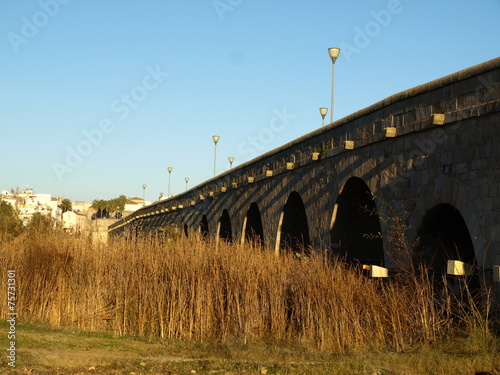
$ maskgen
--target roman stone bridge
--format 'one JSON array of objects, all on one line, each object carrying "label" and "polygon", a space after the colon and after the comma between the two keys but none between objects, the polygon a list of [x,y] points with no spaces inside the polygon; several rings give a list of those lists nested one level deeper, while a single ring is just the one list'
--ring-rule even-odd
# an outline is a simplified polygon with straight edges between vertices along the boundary
[{"label": "roman stone bridge", "polygon": [[240,241],[253,240],[275,250],[290,249],[295,252],[318,250],[341,255],[347,260],[388,267],[396,267],[405,245],[436,269],[446,268],[446,259],[459,259],[484,269],[491,269],[500,262],[500,57],[394,95],[355,113],[332,123],[215,177],[177,196],[151,204],[110,226],[110,234],[153,231],[173,232],[215,240]]}]

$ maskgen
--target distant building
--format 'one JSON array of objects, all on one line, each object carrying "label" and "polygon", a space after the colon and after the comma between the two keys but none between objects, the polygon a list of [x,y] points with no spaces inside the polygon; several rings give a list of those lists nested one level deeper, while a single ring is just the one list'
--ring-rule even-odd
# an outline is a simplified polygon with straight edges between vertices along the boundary
[{"label": "distant building", "polygon": [[85,213],[89,210],[92,205],[92,203],[81,201],[74,201],[76,202],[72,202],[72,210],[75,212]]},{"label": "distant building", "polygon": [[3,190],[0,196],[0,200],[8,202],[18,210],[20,218],[22,219],[25,224],[29,222],[35,213],[40,213],[57,219],[58,211],[59,198],[52,197],[51,194],[38,194],[34,193],[33,189],[26,186],[25,190],[21,192],[19,191],[10,191]]},{"label": "distant building", "polygon": [[61,216],[62,224],[65,231],[71,234],[76,234],[85,233],[89,232],[91,227],[91,223],[87,216],[82,213],[78,212],[66,211]]},{"label": "distant building", "polygon": [[64,198],[56,197],[52,197],[51,194],[36,194],[33,189],[27,186],[23,191],[12,191],[2,190],[0,193],[0,201],[5,201],[10,203],[18,212],[24,224],[28,224],[31,220],[33,215],[37,212],[51,217],[59,221],[66,232],[70,234],[91,233],[93,238],[101,241],[105,241],[107,237],[107,228],[119,218],[126,216],[135,211],[152,203],[139,197],[127,198],[123,212],[113,213],[118,216],[111,218],[109,215],[99,216],[98,211],[91,207],[92,203],[81,201],[72,202],[72,210],[63,213],[59,206]]},{"label": "distant building", "polygon": [[133,198],[128,198],[125,204],[124,211],[127,212],[132,212],[137,210],[147,205],[151,204],[151,202],[149,201],[145,201],[141,198],[135,197]]}]

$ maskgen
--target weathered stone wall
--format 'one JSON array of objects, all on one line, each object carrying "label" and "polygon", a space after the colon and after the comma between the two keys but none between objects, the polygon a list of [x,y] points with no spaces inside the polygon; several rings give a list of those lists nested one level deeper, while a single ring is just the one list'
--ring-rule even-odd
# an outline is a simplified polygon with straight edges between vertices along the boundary
[{"label": "weathered stone wall", "polygon": [[[202,216],[206,215],[210,235],[215,236],[223,209],[228,210],[234,240],[240,240],[246,213],[251,203],[255,202],[260,210],[266,244],[275,247],[279,231],[280,215],[291,192],[295,191],[300,195],[304,203],[312,246],[318,249],[330,248],[330,234],[335,204],[346,182],[354,176],[362,179],[375,197],[381,219],[381,227],[386,255],[385,263],[390,266],[388,228],[384,217],[396,214],[406,217],[410,228],[408,241],[413,241],[426,212],[440,203],[447,203],[459,210],[466,224],[473,242],[478,266],[489,269],[494,264],[500,264],[500,76],[500,58],[487,62],[397,94],[278,148],[170,199],[152,204],[111,226],[110,231],[117,234],[128,228],[144,231],[173,226],[183,229],[186,224],[190,231],[199,231]],[[312,160],[311,153],[323,149],[320,160]],[[294,162],[294,169],[288,170],[286,162]],[[385,133],[395,129],[396,137]],[[273,170],[273,176],[266,176],[266,170]],[[354,141],[353,149],[348,149],[350,145],[348,141]],[[248,177],[253,177],[255,182],[248,182]]]}]

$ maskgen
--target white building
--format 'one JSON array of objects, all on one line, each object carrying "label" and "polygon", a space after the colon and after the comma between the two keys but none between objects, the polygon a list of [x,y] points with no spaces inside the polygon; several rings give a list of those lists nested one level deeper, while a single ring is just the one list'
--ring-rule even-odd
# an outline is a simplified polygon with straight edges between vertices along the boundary
[{"label": "white building", "polygon": [[92,203],[81,201],[74,201],[76,202],[72,202],[72,210],[75,212],[85,213],[89,210],[92,205]]},{"label": "white building", "polygon": [[77,234],[89,232],[91,227],[91,223],[85,214],[78,212],[67,211],[61,215],[62,223],[64,230],[71,234]]},{"label": "white building", "polygon": [[151,204],[151,202],[149,201],[145,201],[141,198],[136,197],[127,199],[124,209],[124,212],[132,212],[137,210],[147,205]]},{"label": "white building", "polygon": [[18,191],[10,192],[3,190],[0,196],[0,199],[9,203],[18,210],[20,217],[26,225],[30,221],[34,213],[40,213],[57,219],[58,211],[59,198],[52,197],[51,194],[35,194],[32,188],[31,190],[27,185],[25,190],[21,192]]}]

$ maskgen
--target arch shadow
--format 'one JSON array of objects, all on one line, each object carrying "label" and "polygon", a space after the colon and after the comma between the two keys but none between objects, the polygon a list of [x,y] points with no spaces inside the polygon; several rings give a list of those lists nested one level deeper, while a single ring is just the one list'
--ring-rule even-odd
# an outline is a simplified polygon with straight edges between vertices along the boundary
[{"label": "arch shadow", "polygon": [[420,226],[417,231],[417,244],[415,247],[414,254],[417,261],[421,262],[439,274],[446,274],[447,260],[458,260],[472,265],[476,265],[476,258],[473,243],[466,224],[459,210],[447,203],[440,203],[425,213]]},{"label": "arch shadow", "polygon": [[218,238],[225,241],[229,243],[233,243],[233,239],[230,216],[227,210],[228,209],[224,209],[219,220],[218,231]]},{"label": "arch shadow", "polygon": [[330,227],[331,253],[341,257],[350,263],[357,263],[384,266],[384,253],[380,222],[375,202],[369,188],[361,178],[356,177],[352,177],[347,180],[338,197],[335,204]]},{"label": "arch shadow", "polygon": [[208,240],[209,236],[209,230],[207,216],[204,214],[203,213],[200,223],[200,230],[201,238],[204,240]]},{"label": "arch shadow", "polygon": [[262,221],[260,212],[258,206],[255,202],[252,202],[246,214],[244,221],[244,226],[243,230],[244,236],[243,235],[244,242],[250,242],[255,244],[259,246],[264,246],[264,235]]},{"label": "arch shadow", "polygon": [[307,216],[302,198],[296,191],[292,191],[288,197],[281,214],[278,230],[278,238],[276,242],[276,250],[283,250],[309,254],[311,244]]},{"label": "arch shadow", "polygon": [[[414,260],[417,266],[423,265],[425,270],[430,273],[434,285],[439,295],[438,299],[443,295],[453,296],[452,303],[456,311],[468,312],[470,308],[477,308],[486,302],[483,298],[480,275],[478,269],[473,242],[465,221],[459,210],[447,203],[440,203],[426,212],[417,231],[417,243],[414,249]],[[458,275],[448,274],[448,260],[458,260],[472,266],[467,275]],[[445,288],[449,293],[441,293]]]}]

